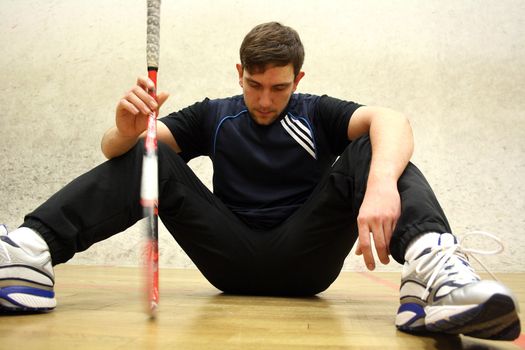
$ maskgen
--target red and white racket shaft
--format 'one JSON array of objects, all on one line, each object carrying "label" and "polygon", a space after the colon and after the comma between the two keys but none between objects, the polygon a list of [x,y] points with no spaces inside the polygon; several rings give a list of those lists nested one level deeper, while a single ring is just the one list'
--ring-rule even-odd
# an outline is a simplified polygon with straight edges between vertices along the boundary
[{"label": "red and white racket shaft", "polygon": [[[145,294],[147,298],[147,312],[154,317],[159,301],[159,273],[158,262],[159,258],[158,243],[158,170],[157,147],[156,122],[156,113],[151,113],[148,118],[148,123],[145,144],[145,152],[143,160],[141,191],[141,201],[146,219],[146,237],[145,252],[144,256],[145,260],[145,277],[146,281],[145,286],[146,289]],[[156,90],[156,70],[149,70],[148,74],[150,79],[154,82]],[[156,91],[154,90],[149,92],[152,97],[156,98]]]},{"label": "red and white racket shaft", "polygon": [[[145,152],[143,160],[141,191],[141,202],[144,209],[144,214],[147,222],[145,252],[144,256],[145,262],[145,275],[146,280],[145,287],[146,289],[145,294],[147,298],[147,312],[153,317],[155,317],[159,299],[159,270],[158,261],[159,257],[158,244],[158,171],[157,148],[157,131],[156,124],[157,112],[149,114],[145,144]],[[149,92],[152,97],[156,99],[157,77],[159,58],[160,36],[160,0],[147,0],[147,38],[146,47],[148,75],[154,84],[154,89]]]},{"label": "red and white racket shaft", "polygon": [[[150,315],[154,316],[159,303],[159,274],[158,261],[159,257],[158,248],[158,240],[154,238],[147,238],[145,246],[145,277],[146,281],[145,286],[146,306],[147,311]],[[155,229],[149,225],[155,226],[157,225],[156,216],[150,217],[149,215],[147,224],[151,230]]]}]

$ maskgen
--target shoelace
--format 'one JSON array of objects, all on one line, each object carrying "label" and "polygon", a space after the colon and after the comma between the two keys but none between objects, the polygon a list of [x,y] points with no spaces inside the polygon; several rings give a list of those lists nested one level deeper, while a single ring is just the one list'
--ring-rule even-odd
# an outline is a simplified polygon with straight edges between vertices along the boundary
[{"label": "shoelace", "polygon": [[482,236],[490,238],[497,244],[498,248],[490,251],[463,247],[462,251],[468,255],[468,257],[472,257],[494,280],[498,280],[496,276],[475,256],[475,254],[482,255],[494,255],[499,254],[504,251],[504,245],[500,238],[493,234],[488,232],[482,231],[472,231],[465,234],[462,239],[460,243],[464,241],[469,236]]},{"label": "shoelace", "polygon": [[[447,274],[443,274],[443,270],[445,265],[456,252],[462,253],[468,258],[472,257],[494,280],[497,280],[496,276],[474,255],[493,255],[501,253],[504,249],[504,246],[501,240],[493,234],[482,231],[472,231],[463,235],[463,238],[456,244],[444,248],[438,247],[432,250],[426,258],[422,259],[416,268],[416,273],[427,274],[432,270],[433,270],[421,299],[425,300],[430,293],[430,289],[440,274],[442,278],[446,278],[450,272],[457,272],[461,273],[460,269],[466,270],[473,277],[480,279],[469,265],[460,264],[458,269],[458,264],[451,265],[451,270],[447,271]],[[465,241],[468,236],[480,236],[494,240],[497,244],[498,248],[491,251],[468,248],[461,246],[461,242]],[[437,259],[435,258],[440,252],[444,253]]]}]

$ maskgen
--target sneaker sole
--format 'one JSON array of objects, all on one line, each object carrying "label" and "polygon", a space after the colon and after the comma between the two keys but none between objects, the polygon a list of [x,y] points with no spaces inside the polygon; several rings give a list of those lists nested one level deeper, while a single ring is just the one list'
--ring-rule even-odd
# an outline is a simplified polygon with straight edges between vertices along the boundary
[{"label": "sneaker sole", "polygon": [[32,312],[49,311],[55,308],[57,303],[53,291],[24,286],[10,286],[8,287],[0,288],[0,310],[10,312]]},{"label": "sneaker sole", "polygon": [[400,330],[405,332],[414,333],[420,333],[426,331],[425,320],[425,312],[424,307],[416,303],[410,302],[399,305],[397,313],[395,323],[396,327]]},{"label": "sneaker sole", "polygon": [[511,297],[501,294],[495,294],[484,303],[456,314],[450,315],[437,321],[429,322],[428,315],[426,319],[426,330],[434,332],[439,332],[451,334],[462,334],[478,338],[497,340],[514,340],[520,335],[521,329],[520,321],[517,314],[515,305]]}]

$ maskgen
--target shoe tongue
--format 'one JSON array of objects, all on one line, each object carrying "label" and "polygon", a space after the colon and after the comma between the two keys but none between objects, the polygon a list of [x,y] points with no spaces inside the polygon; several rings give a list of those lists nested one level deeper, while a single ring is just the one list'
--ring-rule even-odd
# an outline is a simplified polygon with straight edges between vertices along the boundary
[{"label": "shoe tongue", "polygon": [[444,248],[452,246],[457,243],[456,238],[452,234],[448,233],[438,234],[440,233],[426,233],[415,238],[409,245],[406,251],[405,256],[405,261],[411,261],[428,252],[433,248],[439,247]]},{"label": "shoe tongue", "polygon": [[9,233],[7,237],[18,246],[30,255],[37,256],[45,252],[49,251],[49,247],[42,237],[37,233],[31,229],[25,227],[21,227]]}]

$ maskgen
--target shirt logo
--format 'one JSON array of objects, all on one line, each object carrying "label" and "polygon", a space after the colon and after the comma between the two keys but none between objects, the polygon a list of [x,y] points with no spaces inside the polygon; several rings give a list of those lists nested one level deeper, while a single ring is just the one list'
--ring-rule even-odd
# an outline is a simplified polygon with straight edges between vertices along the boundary
[{"label": "shirt logo", "polygon": [[[302,147],[315,159],[317,159],[315,145],[312,131],[308,122],[306,119],[296,117],[290,114],[288,114],[281,120],[281,124],[287,133]],[[301,121],[303,119],[304,123]]]}]

